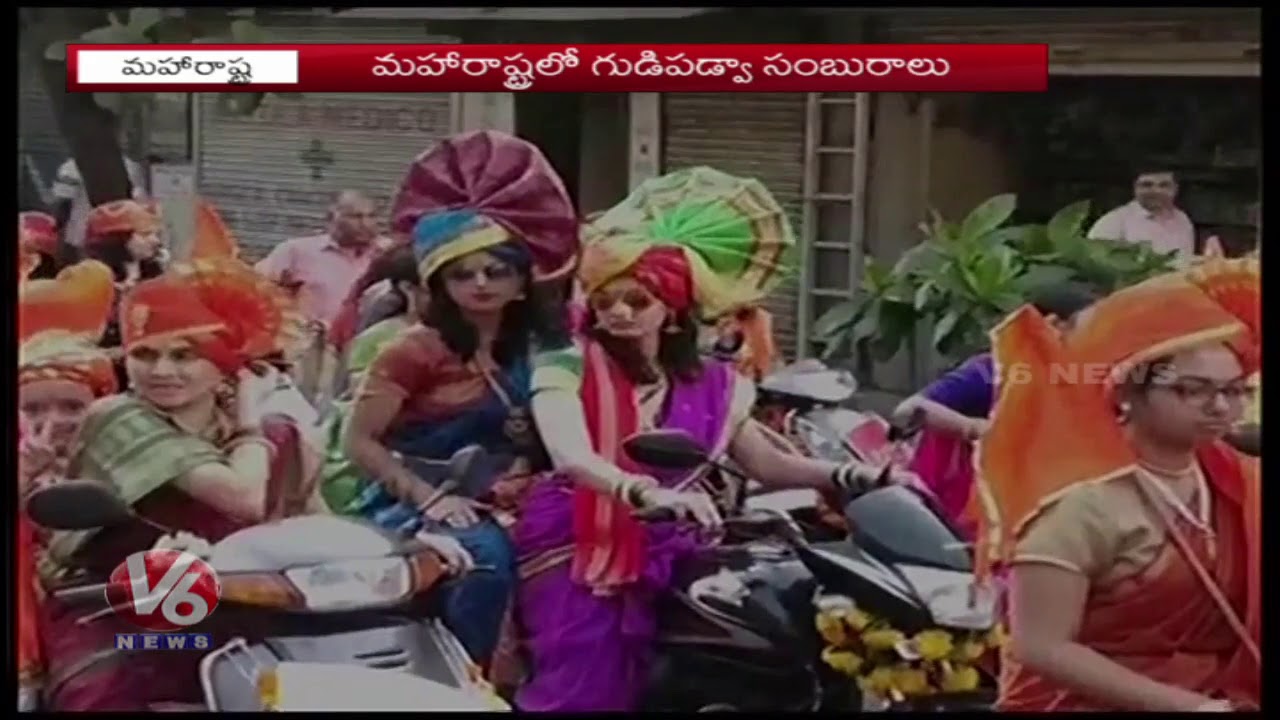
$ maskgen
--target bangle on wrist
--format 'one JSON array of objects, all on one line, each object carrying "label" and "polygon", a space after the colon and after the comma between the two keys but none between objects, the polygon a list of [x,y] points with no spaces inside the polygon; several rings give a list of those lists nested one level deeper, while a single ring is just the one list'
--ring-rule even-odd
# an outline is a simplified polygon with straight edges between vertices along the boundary
[{"label": "bangle on wrist", "polygon": [[646,484],[639,479],[628,475],[622,475],[615,483],[611,493],[618,499],[636,508],[644,508]]}]

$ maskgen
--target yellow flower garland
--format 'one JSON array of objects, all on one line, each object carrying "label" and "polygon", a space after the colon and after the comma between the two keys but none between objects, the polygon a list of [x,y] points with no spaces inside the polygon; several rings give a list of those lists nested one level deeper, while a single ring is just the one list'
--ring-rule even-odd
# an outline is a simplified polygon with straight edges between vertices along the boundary
[{"label": "yellow flower garland", "polygon": [[973,664],[1004,643],[1003,627],[998,626],[992,630],[955,633],[940,629],[924,630],[909,638],[882,619],[876,618],[859,609],[851,599],[841,596],[826,596],[819,599],[815,624],[826,645],[821,655],[823,662],[836,671],[856,679],[862,691],[882,699],[896,701],[944,692],[965,692],[977,689],[982,678]]}]

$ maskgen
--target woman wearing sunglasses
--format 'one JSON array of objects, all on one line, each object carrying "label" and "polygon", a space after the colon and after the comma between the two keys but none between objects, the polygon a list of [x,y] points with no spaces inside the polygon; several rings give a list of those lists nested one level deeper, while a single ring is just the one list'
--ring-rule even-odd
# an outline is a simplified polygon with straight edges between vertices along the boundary
[{"label": "woman wearing sunglasses", "polygon": [[[782,276],[793,238],[782,209],[759,182],[732,177],[708,168],[694,168],[650,181],[590,226],[578,275],[589,300],[588,329],[582,344],[542,355],[534,375],[534,416],[548,452],[559,471],[535,483],[525,498],[513,536],[522,561],[515,617],[531,675],[517,694],[516,703],[522,711],[636,710],[647,681],[656,633],[655,596],[670,587],[675,565],[704,546],[703,528],[715,529],[721,522],[710,496],[699,487],[697,472],[671,472],[637,465],[621,450],[624,439],[639,431],[660,428],[687,432],[713,456],[725,453],[753,477],[766,485],[823,488],[867,482],[871,473],[859,465],[840,466],[781,452],[749,417],[755,385],[726,362],[703,362],[697,347],[698,322],[760,301]],[[673,510],[678,521],[643,522],[632,515],[639,509]]]},{"label": "woman wearing sunglasses", "polygon": [[[1260,696],[1260,506],[1258,465],[1221,441],[1240,417],[1253,392],[1248,380],[1260,364],[1260,284],[1256,260],[1211,260],[1180,273],[1163,276],[1123,289],[1085,311],[1069,338],[1061,341],[1044,318],[1030,306],[1019,311],[995,331],[993,349],[997,365],[1018,374],[1022,382],[1001,382],[990,428],[979,443],[979,492],[989,513],[980,538],[996,545],[978,558],[1010,563],[1011,641],[1002,671],[1000,707],[1023,712],[1092,710],[1219,711],[1257,707]],[[1085,381],[1063,382],[1061,369],[1086,368]]]},{"label": "woman wearing sunglasses", "polygon": [[499,522],[462,493],[437,490],[443,474],[420,460],[446,459],[465,446],[480,445],[490,454],[494,472],[508,479],[494,494],[517,485],[540,463],[541,452],[528,410],[531,350],[566,341],[556,322],[559,308],[545,308],[536,298],[535,278],[570,264],[577,253],[578,222],[564,186],[542,154],[528,142],[486,130],[454,137],[420,156],[412,166],[393,205],[393,230],[411,236],[420,282],[428,296],[424,318],[385,344],[370,364],[356,390],[344,444],[349,457],[372,483],[348,506],[385,527],[413,533],[425,527],[454,535],[477,568],[443,591],[443,618],[475,660],[485,664],[492,652],[515,578],[511,545]]}]

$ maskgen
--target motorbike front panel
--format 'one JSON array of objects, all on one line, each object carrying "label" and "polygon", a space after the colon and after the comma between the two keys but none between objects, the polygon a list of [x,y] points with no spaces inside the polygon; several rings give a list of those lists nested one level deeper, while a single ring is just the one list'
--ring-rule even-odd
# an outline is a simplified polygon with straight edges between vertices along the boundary
[{"label": "motorbike front panel", "polygon": [[436,620],[416,621],[405,619],[389,624],[350,631],[319,635],[300,635],[268,637],[258,642],[234,641],[209,655],[201,667],[201,679],[210,709],[226,712],[252,712],[264,710],[257,688],[258,673],[284,662],[332,663],[406,672],[454,688],[461,688],[467,681],[466,655],[461,644]]},{"label": "motorbike front panel", "polygon": [[818,647],[812,621],[811,599],[816,586],[812,575],[796,557],[783,549],[757,546],[723,550],[694,562],[682,573],[680,589],[659,601],[660,622],[659,651],[646,704],[652,709],[695,711],[726,706],[736,709],[808,709],[817,697],[812,662]]}]

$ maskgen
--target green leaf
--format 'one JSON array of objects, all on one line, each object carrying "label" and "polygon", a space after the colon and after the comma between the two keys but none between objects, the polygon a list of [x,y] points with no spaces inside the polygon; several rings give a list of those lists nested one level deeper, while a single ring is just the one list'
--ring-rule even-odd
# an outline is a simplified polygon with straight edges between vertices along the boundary
[{"label": "green leaf", "polygon": [[1023,290],[1026,295],[1043,288],[1061,284],[1072,280],[1077,273],[1073,268],[1061,265],[1034,264],[1029,266],[1026,272],[1018,278],[1018,284]]},{"label": "green leaf", "polygon": [[242,44],[257,43],[268,43],[272,41],[270,34],[251,20],[239,19],[230,23],[230,31],[233,42]]},{"label": "green leaf", "polygon": [[879,295],[886,291],[892,283],[892,271],[880,264],[873,258],[867,258],[864,267],[864,274],[863,285],[872,295]]},{"label": "green leaf", "polygon": [[946,261],[947,257],[944,251],[935,243],[927,241],[910,248],[901,255],[893,267],[892,273],[902,275],[916,273],[928,274]]},{"label": "green leaf", "polygon": [[119,117],[121,115],[125,105],[126,97],[124,93],[116,92],[109,92],[107,93],[93,93],[94,102],[100,107],[111,112]]},{"label": "green leaf", "polygon": [[1083,235],[1083,226],[1089,214],[1090,204],[1089,200],[1083,200],[1068,205],[1057,212],[1046,225],[1047,235],[1050,242],[1054,247]]},{"label": "green leaf", "polygon": [[860,303],[852,301],[838,304],[830,308],[815,320],[812,329],[812,335],[820,340],[840,332],[856,321],[863,308]]},{"label": "green leaf", "polygon": [[139,35],[145,35],[146,32],[160,23],[165,19],[163,10],[157,8],[134,8],[129,11],[128,19],[126,25],[131,31]]},{"label": "green leaf", "polygon": [[975,242],[1003,225],[1012,215],[1016,207],[1016,194],[1002,194],[990,198],[972,210],[963,222],[960,229],[959,236],[962,242]]},{"label": "green leaf", "polygon": [[948,337],[952,334],[962,317],[962,311],[958,309],[953,309],[944,314],[935,325],[932,338],[932,343],[935,348],[941,350]]},{"label": "green leaf", "polygon": [[922,311],[928,305],[935,287],[932,281],[926,281],[917,288],[913,301],[913,308],[917,311]]},{"label": "green leaf", "polygon": [[139,44],[148,42],[144,32],[137,30],[130,25],[112,24],[84,32],[76,42],[87,44]]},{"label": "green leaf", "polygon": [[44,53],[44,59],[52,61],[66,61],[67,46],[71,41],[63,40],[54,42],[47,46]]},{"label": "green leaf", "polygon": [[874,301],[866,309],[863,315],[853,327],[849,335],[849,339],[851,343],[857,344],[877,333],[880,321],[880,301]]}]

